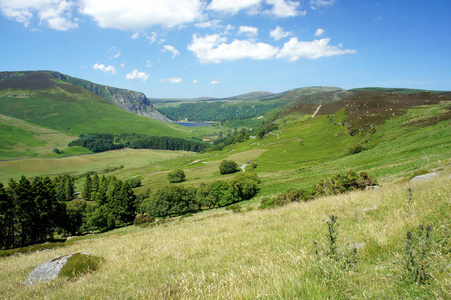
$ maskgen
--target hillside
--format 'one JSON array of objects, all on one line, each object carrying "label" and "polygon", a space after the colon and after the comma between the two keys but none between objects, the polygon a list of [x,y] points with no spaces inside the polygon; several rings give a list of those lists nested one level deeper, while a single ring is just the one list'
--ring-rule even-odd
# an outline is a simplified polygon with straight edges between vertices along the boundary
[{"label": "hillside", "polygon": [[181,137],[189,135],[186,131],[172,127],[165,123],[125,111],[84,89],[58,80],[48,72],[4,73],[0,85],[0,113],[5,115],[67,134],[72,136],[91,133],[143,133],[161,136],[165,135]]}]

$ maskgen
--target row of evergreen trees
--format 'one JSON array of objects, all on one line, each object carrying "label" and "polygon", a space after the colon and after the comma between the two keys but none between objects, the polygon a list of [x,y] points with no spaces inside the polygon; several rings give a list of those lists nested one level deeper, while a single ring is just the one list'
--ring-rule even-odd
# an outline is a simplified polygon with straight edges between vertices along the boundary
[{"label": "row of evergreen trees", "polygon": [[203,150],[209,147],[209,144],[198,140],[178,138],[165,136],[152,136],[140,134],[124,134],[117,136],[110,134],[90,134],[88,135],[82,135],[77,139],[69,143],[68,146],[81,146],[86,148],[93,152],[100,152],[124,148],[127,147],[134,149],[147,149],[170,150],[180,150],[198,152]]}]

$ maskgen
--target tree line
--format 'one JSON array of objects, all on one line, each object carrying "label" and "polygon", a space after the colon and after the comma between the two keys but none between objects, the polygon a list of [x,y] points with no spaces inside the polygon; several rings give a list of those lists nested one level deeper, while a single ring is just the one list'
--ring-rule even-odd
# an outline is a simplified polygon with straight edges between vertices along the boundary
[{"label": "tree line", "polygon": [[107,134],[98,134],[80,135],[78,139],[71,141],[68,145],[69,147],[74,146],[81,146],[86,148],[93,152],[101,152],[124,148],[126,147],[134,149],[147,149],[170,150],[179,150],[199,152],[209,147],[210,145],[200,140],[179,138],[164,136],[152,136],[141,134],[123,134],[119,135]]}]

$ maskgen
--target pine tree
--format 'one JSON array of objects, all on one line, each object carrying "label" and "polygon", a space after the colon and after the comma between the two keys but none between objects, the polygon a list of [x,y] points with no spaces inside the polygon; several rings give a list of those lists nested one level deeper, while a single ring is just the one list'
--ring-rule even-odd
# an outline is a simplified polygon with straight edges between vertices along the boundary
[{"label": "pine tree", "polygon": [[91,200],[91,189],[92,185],[91,180],[91,176],[87,174],[84,185],[83,186],[82,195],[83,199],[84,199],[87,201]]}]

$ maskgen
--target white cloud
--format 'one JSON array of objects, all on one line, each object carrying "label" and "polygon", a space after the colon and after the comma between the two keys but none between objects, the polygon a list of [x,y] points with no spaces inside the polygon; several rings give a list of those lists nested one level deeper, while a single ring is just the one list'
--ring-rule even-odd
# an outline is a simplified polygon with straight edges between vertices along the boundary
[{"label": "white cloud", "polygon": [[224,21],[220,20],[216,19],[217,20],[212,20],[199,23],[194,24],[194,26],[201,28],[209,28],[213,29],[222,28],[222,27],[221,23]]},{"label": "white cloud", "polygon": [[182,82],[182,78],[174,77],[169,77],[171,78],[161,79],[160,81],[161,83],[166,82],[174,83],[178,83]]},{"label": "white cloud", "polygon": [[257,36],[258,34],[258,28],[250,26],[240,26],[239,29],[238,34],[243,34],[249,36]]},{"label": "white cloud", "polygon": [[136,69],[133,70],[133,71],[127,74],[126,75],[126,79],[130,79],[128,80],[135,79],[139,79],[144,82],[148,79],[149,75],[148,74],[144,72],[140,72]]},{"label": "white cloud", "polygon": [[196,21],[202,17],[202,10],[204,3],[200,0],[130,0],[126,1],[116,0],[81,0],[81,12],[94,18],[101,28],[112,28],[124,30],[141,30],[156,25],[160,25],[164,27],[170,27],[179,26]]},{"label": "white cloud", "polygon": [[279,48],[264,43],[246,40],[235,40],[227,45],[227,38],[222,37],[218,34],[210,35],[206,35],[204,38],[194,34],[192,43],[188,46],[188,50],[192,51],[200,61],[202,63],[219,63],[224,60],[232,61],[247,58],[258,60],[270,59],[277,55]]},{"label": "white cloud", "polygon": [[315,33],[314,36],[320,36],[324,34],[325,32],[325,30],[321,28],[318,28]]},{"label": "white cloud", "polygon": [[198,82],[198,80],[194,80],[193,79],[192,84],[197,84]]},{"label": "white cloud", "polygon": [[262,11],[264,13],[273,15],[276,17],[292,17],[300,15],[305,15],[306,11],[299,11],[300,3],[299,1],[285,0],[213,0],[207,7],[208,10],[212,10],[218,13],[234,15],[243,10],[252,15],[262,13],[261,9],[263,5],[268,5],[273,7],[269,10]]},{"label": "white cloud", "polygon": [[210,83],[208,84],[215,85],[220,83],[218,79],[214,79],[213,81],[209,82]]},{"label": "white cloud", "polygon": [[105,73],[106,74],[110,74],[108,73],[115,75],[113,74],[117,74],[116,68],[115,67],[111,65],[105,66],[104,64],[100,64],[96,63],[97,64],[94,64],[92,68],[95,70],[99,70]]},{"label": "white cloud", "polygon": [[147,60],[146,63],[146,67],[152,67],[153,66],[150,60]]},{"label": "white cloud", "polygon": [[121,53],[121,51],[114,46],[110,48],[107,52],[108,56],[109,54],[110,56],[109,58],[111,59],[120,57]]},{"label": "white cloud", "polygon": [[266,0],[267,3],[273,6],[272,10],[266,12],[272,14],[277,17],[294,17],[300,15],[304,15],[307,13],[304,11],[299,11],[298,9],[300,6],[300,2],[296,1],[286,0]]},{"label": "white cloud", "polygon": [[212,1],[207,8],[207,9],[212,10],[219,13],[232,14],[232,15],[237,13],[241,10],[254,10],[254,9],[259,7],[260,3],[263,0],[212,0]]},{"label": "white cloud", "polygon": [[317,9],[321,7],[331,6],[335,4],[336,0],[310,0],[310,5],[312,9]]},{"label": "white cloud", "polygon": [[356,51],[347,49],[343,50],[336,46],[329,45],[330,38],[319,39],[308,42],[304,41],[300,41],[295,37],[289,40],[283,47],[278,54],[276,58],[281,58],[285,59],[289,61],[296,61],[300,59],[300,58],[315,59],[337,55],[352,54],[356,53]]},{"label": "white cloud", "polygon": [[157,35],[155,32],[151,32],[149,35],[147,32],[143,31],[138,31],[134,33],[133,33],[131,37],[133,39],[137,39],[141,37],[142,37],[146,38],[149,42],[149,44],[153,44],[157,39]]},{"label": "white cloud", "polygon": [[278,26],[274,29],[275,30],[270,31],[270,36],[276,40],[276,41],[289,36],[294,34],[291,32],[285,32],[282,27]]},{"label": "white cloud", "polygon": [[168,52],[172,53],[172,58],[174,58],[180,54],[179,52],[174,46],[170,45],[165,45],[161,51],[164,52]]},{"label": "white cloud", "polygon": [[25,27],[29,27],[34,17],[38,17],[40,22],[38,23],[47,23],[48,27],[56,30],[65,31],[71,29],[77,28],[78,24],[74,22],[74,18],[72,16],[72,9],[75,2],[62,0],[63,1],[53,0],[23,0],[19,1],[17,0],[13,1],[9,0],[0,0],[0,8],[2,13],[8,18],[24,24]]}]

